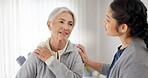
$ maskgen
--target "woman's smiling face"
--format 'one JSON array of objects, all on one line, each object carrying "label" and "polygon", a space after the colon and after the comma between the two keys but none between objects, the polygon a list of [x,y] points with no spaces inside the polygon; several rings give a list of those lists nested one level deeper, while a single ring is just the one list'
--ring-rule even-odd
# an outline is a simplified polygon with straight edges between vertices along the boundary
[{"label": "woman's smiling face", "polygon": [[52,25],[54,26],[50,26],[51,29],[49,30],[53,33],[51,33],[52,36],[57,38],[61,40],[63,40],[64,38],[64,40],[68,39],[73,29],[74,25],[74,20],[72,16],[69,12],[63,12],[57,16],[54,20]]}]

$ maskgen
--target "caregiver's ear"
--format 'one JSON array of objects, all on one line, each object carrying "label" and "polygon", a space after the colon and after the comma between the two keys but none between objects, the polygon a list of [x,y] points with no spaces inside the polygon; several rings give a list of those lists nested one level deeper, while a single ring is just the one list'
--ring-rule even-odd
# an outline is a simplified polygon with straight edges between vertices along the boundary
[{"label": "caregiver's ear", "polygon": [[47,21],[47,25],[49,30],[51,31],[51,22],[49,21]]},{"label": "caregiver's ear", "polygon": [[119,27],[119,29],[120,33],[124,33],[128,32],[129,28],[127,24],[121,24]]}]

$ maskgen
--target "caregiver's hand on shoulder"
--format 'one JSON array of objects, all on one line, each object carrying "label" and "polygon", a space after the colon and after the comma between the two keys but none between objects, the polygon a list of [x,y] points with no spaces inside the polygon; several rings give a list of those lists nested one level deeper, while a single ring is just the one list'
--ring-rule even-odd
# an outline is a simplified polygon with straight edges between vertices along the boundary
[{"label": "caregiver's hand on shoulder", "polygon": [[88,58],[87,54],[85,50],[85,47],[79,44],[78,45],[77,47],[81,49],[80,51],[79,49],[79,54],[80,54],[85,64],[88,65],[88,64],[90,60]]},{"label": "caregiver's hand on shoulder", "polygon": [[33,53],[33,54],[43,61],[44,61],[44,62],[52,56],[51,52],[49,50],[46,46],[42,47],[38,47]]}]

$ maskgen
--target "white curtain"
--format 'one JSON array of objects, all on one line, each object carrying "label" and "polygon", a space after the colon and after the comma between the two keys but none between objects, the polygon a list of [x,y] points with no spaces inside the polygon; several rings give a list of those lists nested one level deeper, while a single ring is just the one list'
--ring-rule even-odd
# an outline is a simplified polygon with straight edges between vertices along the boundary
[{"label": "white curtain", "polygon": [[53,9],[57,7],[62,6],[70,8],[75,14],[76,18],[76,24],[74,29],[69,39],[74,43],[80,43],[85,45],[86,39],[86,34],[84,33],[86,28],[85,27],[85,4],[85,0],[0,0],[0,78],[14,78],[16,74],[20,68],[19,64],[16,62],[16,58],[20,56],[21,55],[26,57],[27,59],[27,54],[35,49],[38,44],[39,43],[46,40],[49,36],[50,38],[50,33],[46,25],[48,16]]}]

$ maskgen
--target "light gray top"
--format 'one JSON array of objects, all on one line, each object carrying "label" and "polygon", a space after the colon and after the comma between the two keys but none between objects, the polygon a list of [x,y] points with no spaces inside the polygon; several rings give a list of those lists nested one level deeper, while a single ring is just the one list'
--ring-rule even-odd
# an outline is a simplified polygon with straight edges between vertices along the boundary
[{"label": "light gray top", "polygon": [[[146,45],[142,39],[136,38],[134,39],[133,39],[131,43],[124,51],[120,57],[116,62],[113,67],[110,73],[110,74],[109,78],[148,78],[148,48],[147,50]],[[101,64],[101,68],[100,73],[106,75],[107,75],[110,65],[108,64]]]},{"label": "light gray top", "polygon": [[27,60],[23,65],[19,71],[16,76],[16,78],[82,78],[83,76],[83,69],[84,65],[81,58],[80,54],[78,53],[78,49],[79,50],[75,44],[70,43],[70,41],[69,41],[66,51],[61,57],[61,60],[60,61],[55,58],[48,67],[45,62],[42,61],[34,55],[32,53],[30,56]]}]

